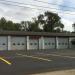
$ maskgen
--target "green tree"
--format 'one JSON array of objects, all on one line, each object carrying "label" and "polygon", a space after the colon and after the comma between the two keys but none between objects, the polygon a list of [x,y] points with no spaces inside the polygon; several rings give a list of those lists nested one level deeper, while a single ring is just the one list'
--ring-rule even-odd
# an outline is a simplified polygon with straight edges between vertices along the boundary
[{"label": "green tree", "polygon": [[21,24],[21,31],[28,31],[28,28],[31,23],[30,21],[22,21]]},{"label": "green tree", "polygon": [[[41,14],[38,16],[36,21],[38,22],[38,25],[42,25],[43,29],[43,31],[48,32],[55,32],[56,31],[55,28],[61,28],[60,29],[60,33],[62,28],[62,32],[64,27],[65,26],[61,23],[60,19],[61,19],[58,15],[58,14],[47,11],[48,12],[46,12],[43,14]],[[36,23],[36,22],[35,21],[35,23]],[[57,29],[57,30],[58,30],[59,29]]]},{"label": "green tree", "polygon": [[72,26],[74,31],[72,32],[75,32],[75,23],[73,23]]},{"label": "green tree", "polygon": [[[56,13],[48,12],[49,11],[45,12],[46,22],[46,24],[44,26],[44,30],[47,31],[53,32],[54,31],[54,27],[55,23],[59,21],[60,19],[60,18]],[[47,27],[48,29],[49,30],[46,29]]]},{"label": "green tree", "polygon": [[14,30],[13,22],[11,21],[7,21],[6,26],[4,30]]},{"label": "green tree", "polygon": [[64,25],[59,21],[55,23],[54,26],[56,32],[58,32],[58,29],[60,29],[60,32],[64,32],[63,27],[64,29]]},{"label": "green tree", "polygon": [[4,30],[6,26],[7,21],[6,20],[3,16],[0,20],[0,30]]},{"label": "green tree", "polygon": [[34,31],[37,32],[42,30],[39,28],[39,23],[35,18],[33,23],[32,21],[28,26],[28,31]]},{"label": "green tree", "polygon": [[3,16],[0,20],[0,29],[1,31],[5,30],[10,31],[16,31],[20,30],[20,26],[22,26],[18,23],[14,23],[11,21],[9,20],[8,22]]},{"label": "green tree", "polygon": [[13,30],[17,31],[21,31],[21,24],[19,23],[14,23],[13,26],[14,27]]}]

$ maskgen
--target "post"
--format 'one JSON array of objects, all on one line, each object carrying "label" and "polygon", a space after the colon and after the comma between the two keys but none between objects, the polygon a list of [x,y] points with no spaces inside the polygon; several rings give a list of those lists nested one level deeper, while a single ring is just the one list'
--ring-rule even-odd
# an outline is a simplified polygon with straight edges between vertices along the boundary
[{"label": "post", "polygon": [[56,49],[59,49],[58,38],[57,36],[56,39]]},{"label": "post", "polygon": [[27,46],[27,50],[29,50],[29,36],[27,36],[27,41],[26,42]]},{"label": "post", "polygon": [[11,36],[8,36],[8,50],[11,50]]},{"label": "post", "polygon": [[42,35],[41,40],[42,44],[42,48],[44,51],[44,37]]},{"label": "post", "polygon": [[68,36],[68,48],[70,48],[70,38]]}]

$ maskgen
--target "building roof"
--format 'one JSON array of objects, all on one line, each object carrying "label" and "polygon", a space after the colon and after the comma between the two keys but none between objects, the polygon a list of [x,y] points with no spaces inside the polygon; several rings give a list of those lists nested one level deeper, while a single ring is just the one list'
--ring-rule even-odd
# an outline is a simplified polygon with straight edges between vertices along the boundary
[{"label": "building roof", "polygon": [[28,36],[26,35],[32,36],[36,35],[37,36],[62,36],[67,37],[72,36],[70,37],[75,37],[75,33],[57,33],[45,32],[31,32],[19,31],[0,31],[0,35],[6,36],[5,35],[18,36]]}]

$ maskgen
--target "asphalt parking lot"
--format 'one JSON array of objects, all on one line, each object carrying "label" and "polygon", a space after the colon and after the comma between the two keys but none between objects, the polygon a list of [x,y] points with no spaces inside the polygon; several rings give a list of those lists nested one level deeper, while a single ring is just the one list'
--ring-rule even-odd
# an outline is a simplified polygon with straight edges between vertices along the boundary
[{"label": "asphalt parking lot", "polygon": [[58,70],[71,69],[75,69],[75,52],[74,48],[73,50],[69,50],[67,49],[65,50],[37,50],[23,51],[25,50],[19,51],[0,51],[0,75],[29,75],[42,72],[48,72]]}]

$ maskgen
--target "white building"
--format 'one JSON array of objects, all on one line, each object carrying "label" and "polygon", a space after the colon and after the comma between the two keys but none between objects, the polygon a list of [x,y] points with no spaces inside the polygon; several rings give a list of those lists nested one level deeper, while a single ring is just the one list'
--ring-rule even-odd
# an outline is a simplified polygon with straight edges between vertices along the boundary
[{"label": "white building", "polygon": [[72,42],[75,38],[75,33],[57,33],[43,32],[31,32],[17,31],[1,31],[0,34],[0,50],[30,50],[35,49],[33,50],[37,49],[35,50],[46,49],[64,49],[71,48],[75,48],[75,43],[72,43]]}]

